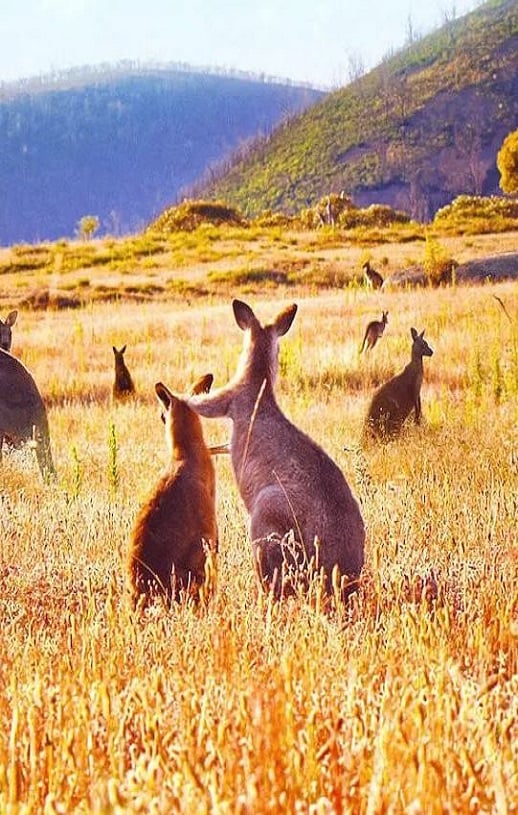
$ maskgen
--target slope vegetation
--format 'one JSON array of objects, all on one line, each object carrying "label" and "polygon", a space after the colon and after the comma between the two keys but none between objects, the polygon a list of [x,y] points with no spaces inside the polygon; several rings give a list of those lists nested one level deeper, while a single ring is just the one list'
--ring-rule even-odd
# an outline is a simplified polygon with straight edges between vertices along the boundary
[{"label": "slope vegetation", "polygon": [[518,3],[514,0],[487,3],[468,15],[445,26],[383,62],[378,68],[325,98],[292,121],[278,128],[271,136],[263,138],[222,166],[216,179],[202,181],[194,191],[229,201],[250,215],[269,208],[291,213],[314,203],[325,194],[344,189],[360,206],[379,201],[409,212],[415,219],[428,220],[438,208],[460,194],[492,194],[499,191],[496,155],[505,135],[518,124]]}]

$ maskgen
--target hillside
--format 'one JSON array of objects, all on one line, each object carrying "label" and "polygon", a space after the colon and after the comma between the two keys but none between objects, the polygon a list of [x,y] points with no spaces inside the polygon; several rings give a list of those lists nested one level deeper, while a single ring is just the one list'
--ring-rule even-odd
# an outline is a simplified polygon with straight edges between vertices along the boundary
[{"label": "hillside", "polygon": [[322,95],[321,91],[244,75],[237,76],[196,71],[178,67],[149,68],[125,65],[67,72],[59,76],[0,85],[0,245],[72,236],[80,218],[91,213],[101,220],[101,232],[124,233],[141,228],[169,204],[209,165],[259,133],[268,134],[276,124],[312,103]]},{"label": "hillside", "polygon": [[415,218],[426,222],[436,210],[460,194],[490,194],[499,193],[496,154],[506,134],[518,126],[518,3],[514,0],[488,2],[469,15],[452,22],[384,61],[378,68],[322,100],[288,125],[261,139],[220,168],[217,180],[204,179],[192,190],[197,194],[223,199],[241,208],[247,215],[269,208],[290,213],[313,204],[324,195],[344,189],[360,207],[379,201],[407,211]]}]

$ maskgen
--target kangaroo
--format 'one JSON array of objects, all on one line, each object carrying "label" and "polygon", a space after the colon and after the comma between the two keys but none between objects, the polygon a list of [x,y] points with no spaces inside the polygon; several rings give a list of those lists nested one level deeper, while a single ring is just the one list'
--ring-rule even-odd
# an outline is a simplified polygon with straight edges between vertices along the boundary
[{"label": "kangaroo", "polygon": [[44,404],[33,377],[20,361],[8,352],[0,349],[0,458],[4,440],[10,444],[17,446],[26,442],[36,441],[36,456],[44,481],[56,477],[52,456],[47,415]]},{"label": "kangaroo", "polygon": [[[172,394],[165,385],[160,382],[155,385],[156,395],[161,405],[167,444],[171,454],[171,462],[148,500],[140,510],[133,533],[129,556],[129,576],[133,602],[136,607],[140,595],[144,595],[145,604],[155,596],[163,596],[169,604],[171,600],[180,601],[182,589],[196,598],[203,582],[207,546],[217,552],[218,536],[215,509],[215,476],[210,451],[205,444],[200,420],[184,399]],[[209,373],[198,381],[192,390],[193,394],[208,392],[214,379]]]},{"label": "kangaroo", "polygon": [[12,342],[12,327],[15,323],[18,315],[18,311],[14,310],[9,313],[4,322],[0,317],[0,349],[7,351],[10,351]]},{"label": "kangaroo", "polygon": [[124,354],[126,350],[126,344],[118,351],[115,346],[112,346],[114,355],[115,371],[115,378],[112,390],[112,394],[114,401],[123,401],[135,393],[135,387],[130,373],[124,361]]},{"label": "kangaroo", "polygon": [[415,328],[411,328],[411,334],[413,342],[411,352],[411,361],[402,372],[383,384],[374,394],[369,407],[364,427],[364,438],[388,438],[396,436],[401,430],[404,422],[414,409],[416,425],[420,423],[422,413],[421,406],[420,391],[423,379],[423,356],[433,356],[433,351],[423,337],[424,330],[419,335]]},{"label": "kangaroo", "polygon": [[365,282],[373,289],[380,289],[384,283],[383,278],[379,272],[378,272],[371,266],[369,261],[366,261],[363,265],[362,270],[363,268]]},{"label": "kangaroo", "polygon": [[360,355],[364,349],[368,350],[374,347],[383,334],[388,321],[388,312],[383,311],[381,321],[372,321],[368,323],[360,350]]},{"label": "kangaroo", "polygon": [[274,388],[278,370],[279,338],[287,333],[298,309],[295,304],[281,311],[272,323],[263,326],[246,303],[235,299],[232,304],[236,323],[245,333],[241,358],[235,375],[227,385],[212,394],[189,399],[189,405],[204,417],[229,417],[233,423],[230,450],[233,469],[240,493],[250,517],[250,530],[254,562],[262,586],[278,599],[293,591],[292,579],[301,578],[303,585],[312,570],[324,570],[324,590],[330,590],[334,571],[354,581],[359,576],[364,560],[364,526],[358,505],[338,467],[316,443],[288,420],[277,404]]}]

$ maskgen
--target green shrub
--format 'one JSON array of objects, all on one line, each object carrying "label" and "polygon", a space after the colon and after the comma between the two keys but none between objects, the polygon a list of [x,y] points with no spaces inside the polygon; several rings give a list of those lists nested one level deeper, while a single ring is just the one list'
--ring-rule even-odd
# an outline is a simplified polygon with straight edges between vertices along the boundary
[{"label": "green shrub", "polygon": [[461,233],[467,232],[472,234],[479,232],[487,233],[492,232],[510,231],[518,229],[518,200],[499,196],[491,196],[487,197],[462,195],[453,200],[450,204],[438,210],[433,220],[433,225],[443,229],[449,229]]},{"label": "green shrub", "polygon": [[243,215],[236,209],[222,202],[187,200],[181,204],[167,209],[148,227],[148,232],[166,233],[180,231],[193,231],[203,224],[239,226],[245,226],[247,222]]},{"label": "green shrub", "polygon": [[359,226],[368,227],[383,227],[395,224],[402,224],[410,222],[410,216],[405,212],[393,208],[388,205],[378,204],[373,204],[368,207],[363,209],[351,208],[343,212],[339,219],[339,225],[345,228],[355,228]]},{"label": "green shrub", "polygon": [[280,212],[274,212],[271,210],[264,210],[258,217],[253,220],[252,225],[260,227],[283,227],[287,228],[296,225],[297,220],[294,216],[290,216]]},{"label": "green shrub", "polygon": [[456,260],[451,257],[447,250],[438,240],[427,233],[425,241],[423,267],[427,280],[431,285],[436,286],[442,283],[450,283],[452,280],[452,273],[458,264]]}]

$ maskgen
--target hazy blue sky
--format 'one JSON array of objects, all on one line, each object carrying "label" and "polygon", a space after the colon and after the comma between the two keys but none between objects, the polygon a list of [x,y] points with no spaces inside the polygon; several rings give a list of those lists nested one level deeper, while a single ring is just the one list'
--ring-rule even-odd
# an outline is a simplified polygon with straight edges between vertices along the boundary
[{"label": "hazy blue sky", "polygon": [[446,17],[460,16],[481,4],[475,0],[308,0],[179,0],[0,0],[0,81],[46,73],[55,69],[127,59],[138,60],[181,61],[200,66],[218,66],[273,75],[325,85],[343,84],[348,80],[351,63],[363,63],[365,68],[373,67],[391,49],[403,45],[408,36],[410,20],[414,32],[422,34],[443,23]]}]

